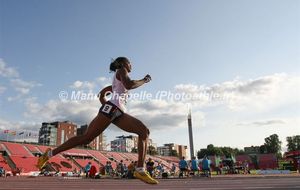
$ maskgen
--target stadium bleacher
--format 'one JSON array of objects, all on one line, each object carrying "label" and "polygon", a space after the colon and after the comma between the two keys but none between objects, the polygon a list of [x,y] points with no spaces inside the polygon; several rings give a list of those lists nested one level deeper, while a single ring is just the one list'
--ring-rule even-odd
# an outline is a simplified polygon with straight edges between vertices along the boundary
[{"label": "stadium bleacher", "polygon": [[71,172],[75,170],[76,169],[78,171],[81,169],[75,165],[72,161],[57,155],[58,156],[51,157],[48,162],[52,165],[52,167],[58,171],[63,172]]},{"label": "stadium bleacher", "polygon": [[[108,160],[110,161],[113,167],[116,168],[117,163],[122,160],[127,165],[129,165],[131,161],[138,161],[138,153],[128,153],[124,152],[120,153],[118,152],[100,151],[85,149],[80,149],[74,148],[63,152],[51,158],[50,158],[49,162],[53,168],[57,171],[64,172],[71,172],[75,170],[79,171],[81,167],[85,167],[89,161],[99,169],[99,165],[105,166]],[[36,165],[38,157],[35,156],[40,155],[46,151],[50,146],[39,145],[35,144],[26,144],[10,142],[0,142],[0,149],[1,153],[6,152],[11,161],[15,164],[16,168],[19,168],[23,173],[27,173],[33,171],[38,171],[35,165]],[[179,161],[179,158],[170,157],[166,158],[158,156],[151,156],[154,160],[163,164],[169,169],[171,166],[171,161]],[[9,166],[6,162],[4,157],[1,154],[0,161],[0,165],[3,165],[6,170],[11,170]],[[146,158],[149,158],[148,154]]]},{"label": "stadium bleacher", "polygon": [[16,167],[23,173],[28,173],[34,171],[38,171],[38,168],[36,167],[37,159],[39,158],[35,157],[31,157],[16,155],[18,156],[10,156],[11,160],[15,163]]},{"label": "stadium bleacher", "polygon": [[41,153],[39,154],[43,153],[38,149],[36,145],[30,144],[24,144],[25,147],[32,153]]},{"label": "stadium bleacher", "polygon": [[7,171],[11,171],[11,169],[6,161],[0,153],[0,167],[2,167]]},{"label": "stadium bleacher", "polygon": [[4,147],[8,150],[8,154],[14,156],[19,156],[34,157],[33,154],[26,149],[25,148],[23,144],[14,143],[8,142],[3,142]]},{"label": "stadium bleacher", "polygon": [[112,161],[110,160],[100,152],[95,150],[87,150],[90,154],[96,158],[102,165],[105,165],[107,161]]},{"label": "stadium bleacher", "polygon": [[115,152],[106,152],[106,155],[111,158],[113,158],[117,163],[118,161],[118,163],[122,160],[124,164],[128,165],[127,166],[129,165],[131,161],[130,162],[127,158],[126,160],[126,157],[121,156],[119,153]]}]

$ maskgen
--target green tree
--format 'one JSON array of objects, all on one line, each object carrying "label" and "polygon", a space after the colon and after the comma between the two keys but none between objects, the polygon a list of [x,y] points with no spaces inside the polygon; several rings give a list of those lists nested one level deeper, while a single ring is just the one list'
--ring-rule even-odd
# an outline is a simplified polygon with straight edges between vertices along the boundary
[{"label": "green tree", "polygon": [[267,150],[265,145],[261,145],[259,148],[261,154],[263,154],[267,153]]},{"label": "green tree", "polygon": [[223,154],[222,150],[218,147],[214,147],[214,145],[213,144],[209,144],[208,146],[207,144],[207,154],[208,152],[207,156],[214,156],[214,155],[218,156],[223,155]]},{"label": "green tree", "polygon": [[170,155],[170,156],[174,156],[178,157],[178,154],[176,150],[171,150]]},{"label": "green tree", "polygon": [[199,149],[201,150],[197,152],[197,158],[199,159],[203,158],[203,157],[208,155],[208,153],[207,149]]},{"label": "green tree", "polygon": [[245,153],[245,151],[241,149],[236,148],[234,149],[233,150],[233,154],[236,155],[244,155]]},{"label": "green tree", "polygon": [[157,155],[158,154],[155,148],[155,147],[150,145],[148,148],[147,153],[147,154],[152,155]]},{"label": "green tree", "polygon": [[199,160],[205,156],[226,156],[227,158],[231,158],[232,156],[245,154],[245,152],[236,148],[234,149],[230,147],[215,147],[214,145],[210,144],[208,144],[206,149],[199,149],[201,150],[197,152],[197,156]]},{"label": "green tree", "polygon": [[300,150],[300,135],[296,135],[296,136],[287,137],[286,139],[287,143],[287,147],[288,151],[291,151]]},{"label": "green tree", "polygon": [[273,134],[273,135],[268,136],[270,137],[265,138],[265,142],[264,144],[266,148],[268,154],[269,153],[273,153],[280,157],[281,155],[280,150],[281,152],[281,146],[282,142],[280,141],[278,136],[277,134]]},{"label": "green tree", "polygon": [[223,153],[223,155],[227,158],[231,158],[232,155],[236,155],[235,154],[232,148],[228,147],[222,147],[220,148]]},{"label": "green tree", "polygon": [[135,146],[133,149],[132,147],[131,153],[138,153],[138,150]]}]

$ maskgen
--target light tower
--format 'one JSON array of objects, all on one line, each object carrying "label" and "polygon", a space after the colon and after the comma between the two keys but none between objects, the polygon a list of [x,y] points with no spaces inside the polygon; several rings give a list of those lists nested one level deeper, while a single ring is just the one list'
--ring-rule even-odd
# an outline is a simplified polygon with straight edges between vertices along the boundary
[{"label": "light tower", "polygon": [[193,156],[194,158],[194,149],[193,138],[192,123],[191,112],[191,108],[189,108],[188,113],[188,124],[189,136],[190,152],[190,156],[191,160]]}]

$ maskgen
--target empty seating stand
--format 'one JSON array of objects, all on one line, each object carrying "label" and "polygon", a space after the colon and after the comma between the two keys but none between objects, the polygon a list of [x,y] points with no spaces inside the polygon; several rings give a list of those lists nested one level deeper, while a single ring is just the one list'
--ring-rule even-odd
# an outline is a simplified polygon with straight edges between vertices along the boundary
[{"label": "empty seating stand", "polygon": [[8,152],[8,154],[10,158],[14,163],[16,167],[17,168],[23,173],[27,173],[33,171],[38,171],[37,167],[35,166],[37,162],[37,158],[27,149],[25,148],[23,144],[14,143],[6,142],[1,143],[3,144]]},{"label": "empty seating stand", "polygon": [[[102,166],[106,165],[107,161],[111,161],[113,168],[116,168],[116,164],[122,160],[127,165],[132,161],[138,161],[138,153],[124,153],[104,151],[100,151],[83,149],[78,149],[74,148],[69,150],[65,151],[50,158],[49,162],[53,168],[57,171],[64,172],[70,172],[75,170],[79,171],[81,168],[86,166],[89,161],[96,166],[97,170]],[[26,173],[36,171],[39,169],[36,166],[38,158],[36,155],[44,153],[49,147],[49,146],[38,145],[34,144],[25,144],[8,142],[4,142],[0,141],[0,152],[7,152],[8,156],[22,173]],[[156,156],[151,156],[154,160],[162,163],[168,168],[170,168],[170,160],[175,161],[179,161],[178,158],[172,157],[168,158]],[[9,166],[5,161],[2,155],[0,153],[0,166],[4,167],[7,171],[11,170]],[[149,158],[149,156],[146,157]]]},{"label": "empty seating stand", "polygon": [[14,143],[6,142],[1,143],[5,146],[8,151],[9,155],[15,156],[19,156],[34,157],[33,154],[26,149],[23,144]]},{"label": "empty seating stand", "polygon": [[105,165],[107,161],[112,161],[110,160],[99,151],[91,150],[87,150],[90,154],[94,156],[102,165]]},{"label": "empty seating stand", "polygon": [[0,153],[0,167],[2,167],[7,171],[11,171],[11,169],[2,155]]}]

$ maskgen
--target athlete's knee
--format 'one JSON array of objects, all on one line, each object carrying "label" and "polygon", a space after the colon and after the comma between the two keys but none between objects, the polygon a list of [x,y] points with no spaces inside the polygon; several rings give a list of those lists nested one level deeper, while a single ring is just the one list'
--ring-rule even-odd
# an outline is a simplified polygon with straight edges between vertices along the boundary
[{"label": "athlete's knee", "polygon": [[143,124],[143,128],[139,135],[140,135],[142,139],[146,139],[145,140],[149,138],[150,132],[150,130],[144,125]]}]

